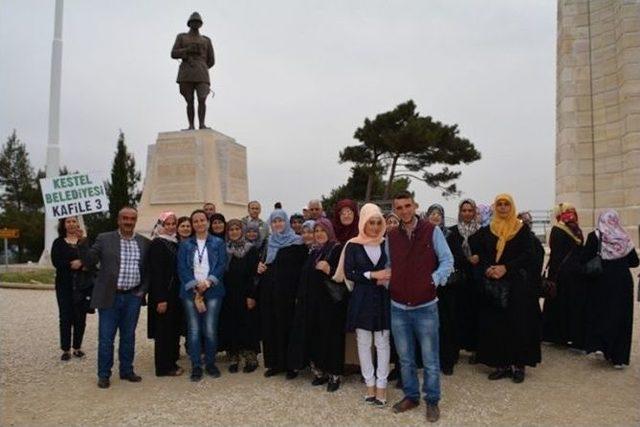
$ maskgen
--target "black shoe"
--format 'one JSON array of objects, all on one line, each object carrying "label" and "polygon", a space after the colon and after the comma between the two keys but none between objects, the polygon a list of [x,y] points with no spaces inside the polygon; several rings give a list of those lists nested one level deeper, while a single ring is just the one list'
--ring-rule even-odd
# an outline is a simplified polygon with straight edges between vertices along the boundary
[{"label": "black shoe", "polygon": [[129,381],[130,382],[141,382],[143,378],[133,372],[132,373],[124,375],[120,374],[120,379]]},{"label": "black shoe", "polygon": [[78,357],[76,358],[81,358],[85,356],[85,353],[81,350],[78,349],[73,351],[73,356]]},{"label": "black shoe", "polygon": [[453,367],[441,367],[441,371],[443,375],[449,376],[453,375],[453,371],[454,371]]},{"label": "black shoe", "polygon": [[110,387],[110,379],[108,378],[99,378],[97,383],[98,387],[102,389],[106,389]]},{"label": "black shoe", "polygon": [[194,367],[191,372],[190,379],[191,381],[195,382],[200,381],[203,377],[203,371],[201,367]]},{"label": "black shoe", "polygon": [[237,373],[239,369],[239,367],[238,363],[234,363],[230,365],[228,369],[230,373]]},{"label": "black shoe", "polygon": [[312,380],[311,385],[313,386],[317,386],[321,385],[326,384],[329,380],[328,376],[321,376],[319,377],[317,376]]},{"label": "black shoe", "polygon": [[515,369],[513,372],[512,377],[512,381],[515,383],[521,383],[524,381],[525,377],[525,371],[522,369]]},{"label": "black shoe", "polygon": [[488,376],[489,381],[490,380],[497,380],[510,377],[511,375],[511,369],[509,368],[499,368],[495,370]]},{"label": "black shoe", "polygon": [[69,361],[71,358],[71,354],[68,352],[63,352],[63,353],[60,360],[63,361]]},{"label": "black shoe", "polygon": [[270,368],[266,370],[264,374],[265,377],[271,377],[280,374],[282,371],[279,370],[274,368]]},{"label": "black shoe", "polygon": [[218,378],[222,375],[216,365],[211,364],[213,365],[207,365],[205,368],[206,373],[210,376],[214,378]]},{"label": "black shoe", "polygon": [[284,377],[288,380],[291,380],[296,378],[298,376],[298,372],[294,370],[290,370],[286,372],[286,376]]},{"label": "black shoe", "polygon": [[247,363],[243,368],[243,372],[245,373],[249,373],[253,372],[257,369],[258,365],[257,363]]},{"label": "black shoe", "polygon": [[341,382],[339,378],[334,379],[332,378],[331,378],[328,383],[327,386],[327,391],[330,392],[334,392],[339,389]]}]

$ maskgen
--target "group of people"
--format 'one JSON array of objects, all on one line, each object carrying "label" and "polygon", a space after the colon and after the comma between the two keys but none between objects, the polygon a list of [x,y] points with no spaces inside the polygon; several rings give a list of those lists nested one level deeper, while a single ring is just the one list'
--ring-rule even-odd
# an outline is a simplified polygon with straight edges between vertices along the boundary
[{"label": "group of people", "polygon": [[[633,306],[631,268],[638,265],[638,256],[615,211],[601,213],[597,229],[584,240],[573,206],[561,203],[550,238],[550,260],[543,276],[544,249],[530,227],[531,215],[518,213],[511,195],[498,194],[492,205],[477,205],[471,198],[460,201],[457,224],[446,228],[444,208],[436,203],[419,216],[413,194],[405,191],[393,196],[392,211],[384,214],[376,204],[357,205],[352,199],[338,202],[328,219],[319,200],[310,201],[304,213],[288,216],[278,203],[266,222],[260,218],[261,206],[256,200],[249,203],[247,217],[227,220],[210,202],[187,217],[164,211],[159,217],[150,240],[135,232],[137,211],[127,206],[118,213],[118,230],[100,234],[92,245],[84,238],[76,217],[60,219],[59,237],[53,244],[52,259],[56,269],[56,293],[60,310],[60,334],[63,361],[71,358],[71,335],[74,356],[80,357],[86,312],[99,310],[98,387],[109,388],[116,335],[119,331],[119,378],[138,383],[142,378],[134,370],[135,331],[142,304],[148,303],[148,335],[155,340],[155,373],[159,376],[179,376],[185,372],[178,364],[181,335],[185,335],[192,382],[222,375],[216,364],[217,352],[227,352],[230,373],[255,371],[259,367],[258,354],[262,352],[266,378],[282,374],[288,379],[296,378],[300,369],[311,368],[313,386],[325,385],[328,392],[339,389],[350,347],[355,348],[364,384],[364,401],[375,407],[386,407],[388,379],[396,372],[405,396],[392,407],[397,414],[418,407],[421,396],[417,369],[423,367],[422,397],[426,402],[426,420],[435,421],[440,417],[440,374],[452,375],[461,349],[471,352],[470,363],[481,363],[493,368],[489,380],[508,378],[519,384],[525,379],[525,366],[536,366],[541,360],[540,342],[545,340],[590,352],[601,351],[615,366],[629,364]],[[557,293],[545,294],[544,311],[540,309],[541,288],[553,281]],[[599,271],[593,269],[598,257]]]}]

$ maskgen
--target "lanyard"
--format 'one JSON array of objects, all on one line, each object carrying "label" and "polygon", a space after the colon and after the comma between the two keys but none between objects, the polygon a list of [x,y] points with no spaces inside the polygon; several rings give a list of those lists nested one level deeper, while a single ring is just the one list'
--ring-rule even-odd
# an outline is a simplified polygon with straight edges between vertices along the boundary
[{"label": "lanyard", "polygon": [[198,245],[197,248],[197,250],[198,262],[200,266],[202,263],[203,257],[206,250],[206,240],[205,243],[203,246],[203,248],[201,252]]}]

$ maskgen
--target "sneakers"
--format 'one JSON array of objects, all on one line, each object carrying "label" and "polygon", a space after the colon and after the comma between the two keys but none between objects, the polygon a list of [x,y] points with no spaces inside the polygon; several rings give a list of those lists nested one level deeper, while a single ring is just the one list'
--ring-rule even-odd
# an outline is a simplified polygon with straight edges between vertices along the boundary
[{"label": "sneakers", "polygon": [[325,375],[323,376],[317,376],[312,380],[311,385],[313,386],[317,386],[325,384],[328,382],[329,382],[329,377]]},{"label": "sneakers", "polygon": [[440,416],[440,412],[438,404],[428,404],[427,402],[426,414],[426,418],[428,422],[436,422],[439,420]]}]

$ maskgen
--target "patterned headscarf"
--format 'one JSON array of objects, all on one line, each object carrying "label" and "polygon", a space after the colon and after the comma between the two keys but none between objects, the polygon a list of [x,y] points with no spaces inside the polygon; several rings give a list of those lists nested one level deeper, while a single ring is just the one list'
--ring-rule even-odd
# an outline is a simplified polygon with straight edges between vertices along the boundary
[{"label": "patterned headscarf", "polygon": [[482,227],[488,226],[490,224],[493,214],[493,210],[491,205],[483,204],[477,204],[477,217],[478,221]]},{"label": "patterned headscarf", "polygon": [[[338,202],[335,207],[333,213],[333,228],[335,229],[336,237],[339,242],[344,244],[350,239],[358,235],[358,221],[359,223],[358,207],[356,202],[350,199],[343,199]],[[351,209],[354,215],[354,218],[351,224],[347,225],[343,225],[340,218],[340,213],[345,208]]]},{"label": "patterned headscarf", "polygon": [[473,210],[477,212],[477,207],[475,201],[471,199],[463,199],[459,205],[458,220],[457,227],[459,234],[463,237],[462,248],[464,253],[467,258],[471,256],[471,250],[468,241],[469,237],[475,234],[479,230],[481,226],[478,220],[476,215],[468,222],[464,221],[461,213],[463,205],[468,204],[472,206]]},{"label": "patterned headscarf", "polygon": [[427,210],[424,219],[428,221],[429,219],[430,214],[436,211],[440,214],[441,218],[441,222],[438,226],[441,230],[446,238],[447,234],[448,236],[449,231],[446,227],[445,221],[445,215],[443,206],[439,204],[432,204]]},{"label": "patterned headscarf", "polygon": [[496,211],[490,223],[490,230],[498,239],[496,246],[496,255],[495,262],[499,261],[505,248],[507,241],[511,240],[520,230],[524,224],[517,218],[515,203],[511,195],[503,193],[495,197],[494,206],[499,201],[508,201],[511,207],[509,212],[505,215],[501,215]]},{"label": "patterned headscarf", "polygon": [[171,211],[165,211],[160,214],[158,219],[151,233],[151,239],[157,238],[157,237],[166,239],[173,242],[177,242],[177,235],[169,235],[165,233],[164,227],[164,223],[168,218],[173,217],[177,219],[175,213]]},{"label": "patterned headscarf", "polygon": [[572,204],[564,202],[565,203],[560,203],[554,208],[554,212],[557,222],[556,226],[568,234],[577,244],[582,245],[584,240],[582,231],[578,223],[578,218],[576,210]]},{"label": "patterned headscarf", "polygon": [[[228,257],[227,258],[229,263],[233,255],[238,258],[243,258],[249,250],[253,247],[252,243],[246,240],[245,235],[246,230],[241,220],[237,219],[230,219],[226,224],[226,245]],[[234,226],[238,226],[241,230],[241,235],[239,239],[235,240],[231,240],[229,234],[229,230]]]},{"label": "patterned headscarf", "polygon": [[[256,221],[251,222],[251,221],[246,223],[244,231],[244,239],[256,246],[259,246],[261,243],[260,224]],[[253,240],[248,239],[246,235],[248,231],[254,231],[257,233],[257,237]]]},{"label": "patterned headscarf", "polygon": [[[271,214],[268,221],[272,231],[268,239],[268,245],[267,250],[266,263],[269,264],[274,261],[279,250],[292,245],[299,245],[303,243],[301,237],[296,234],[291,227],[288,216],[284,210],[280,209],[276,209]],[[277,218],[284,220],[284,230],[281,232],[276,232],[273,228],[272,222]]]},{"label": "patterned headscarf", "polygon": [[634,246],[631,238],[621,225],[618,213],[614,210],[610,209],[603,212],[599,215],[597,228],[600,234],[601,248],[601,257],[606,260],[613,260],[622,258],[628,255],[634,248]]},{"label": "patterned headscarf", "polygon": [[319,218],[315,223],[314,230],[319,227],[323,229],[326,233],[328,238],[327,242],[321,245],[317,242],[314,242],[314,250],[312,253],[315,258],[316,262],[323,258],[327,257],[328,255],[335,246],[339,244],[336,237],[331,221],[326,218]]}]

